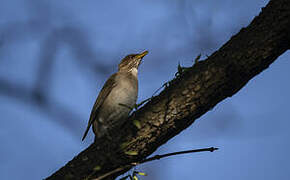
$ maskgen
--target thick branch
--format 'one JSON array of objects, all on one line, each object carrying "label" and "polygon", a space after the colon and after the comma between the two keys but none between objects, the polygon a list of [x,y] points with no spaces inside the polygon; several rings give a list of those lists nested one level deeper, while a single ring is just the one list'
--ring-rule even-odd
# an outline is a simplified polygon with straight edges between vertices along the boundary
[{"label": "thick branch", "polygon": [[[112,140],[102,139],[97,139],[96,143],[91,145],[63,167],[47,179],[51,180],[56,179],[84,179],[93,174],[92,178],[98,177],[115,169],[124,165],[143,160],[152,153],[160,146],[189,126],[198,118],[224,99],[233,95],[238,91],[251,79],[265,69],[290,47],[290,0],[270,0],[269,3],[247,28],[243,28],[238,34],[234,36],[223,46],[206,60],[198,63],[170,83],[159,95],[155,97],[130,117],[127,124],[121,130],[115,130],[118,132]],[[132,120],[136,120],[140,122],[142,128],[138,129],[133,125]],[[113,174],[109,179],[113,179],[127,170]],[[129,155],[125,152],[134,152],[138,155]],[[94,168],[99,170],[94,172]]]}]

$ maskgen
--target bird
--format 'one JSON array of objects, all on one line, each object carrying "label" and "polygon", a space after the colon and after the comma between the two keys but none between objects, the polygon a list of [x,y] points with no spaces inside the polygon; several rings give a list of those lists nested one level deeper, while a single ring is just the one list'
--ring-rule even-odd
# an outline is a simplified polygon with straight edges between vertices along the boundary
[{"label": "bird", "polygon": [[82,138],[82,142],[86,137],[91,125],[96,138],[102,137],[115,127],[121,125],[125,122],[128,117],[131,110],[135,107],[137,99],[138,93],[138,68],[142,61],[143,57],[147,55],[149,51],[145,51],[139,54],[130,54],[125,57],[121,61],[118,66],[118,71],[110,76],[105,83],[98,96],[91,111],[90,117],[88,122],[87,127]]}]

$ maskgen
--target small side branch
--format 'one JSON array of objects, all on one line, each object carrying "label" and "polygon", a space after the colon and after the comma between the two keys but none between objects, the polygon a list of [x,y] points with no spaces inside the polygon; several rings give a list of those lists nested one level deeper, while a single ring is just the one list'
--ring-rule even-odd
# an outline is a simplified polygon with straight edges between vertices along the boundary
[{"label": "small side branch", "polygon": [[138,163],[140,164],[151,161],[155,160],[159,160],[159,159],[171,156],[183,154],[194,153],[198,152],[202,152],[207,151],[212,152],[216,150],[218,150],[218,148],[213,147],[209,148],[197,149],[192,150],[182,151],[170,153],[165,154],[161,155],[156,155],[150,158],[148,158]]},{"label": "small side branch", "polygon": [[122,171],[126,169],[130,169],[135,166],[148,162],[161,159],[167,157],[183,154],[187,154],[191,153],[202,152],[207,151],[212,152],[216,150],[218,150],[218,148],[212,147],[208,148],[198,149],[196,149],[184,151],[181,151],[170,153],[160,155],[156,155],[150,158],[148,158],[138,162],[134,162],[115,169],[99,177],[92,180],[100,180],[104,179],[109,176],[115,173]]}]

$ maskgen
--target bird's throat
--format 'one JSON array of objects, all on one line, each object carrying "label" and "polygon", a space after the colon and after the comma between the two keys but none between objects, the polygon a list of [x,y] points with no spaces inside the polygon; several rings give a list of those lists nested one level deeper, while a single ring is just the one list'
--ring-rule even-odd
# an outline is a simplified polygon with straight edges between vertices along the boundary
[{"label": "bird's throat", "polygon": [[130,71],[130,72],[133,76],[137,77],[138,73],[138,69],[136,68],[132,68]]}]

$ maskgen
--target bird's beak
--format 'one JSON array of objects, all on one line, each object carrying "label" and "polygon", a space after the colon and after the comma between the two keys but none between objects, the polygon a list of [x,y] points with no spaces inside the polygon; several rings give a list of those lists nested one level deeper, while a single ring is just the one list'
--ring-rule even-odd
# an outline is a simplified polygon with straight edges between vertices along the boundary
[{"label": "bird's beak", "polygon": [[148,51],[145,51],[141,53],[136,55],[135,57],[138,59],[141,59],[148,54]]}]

